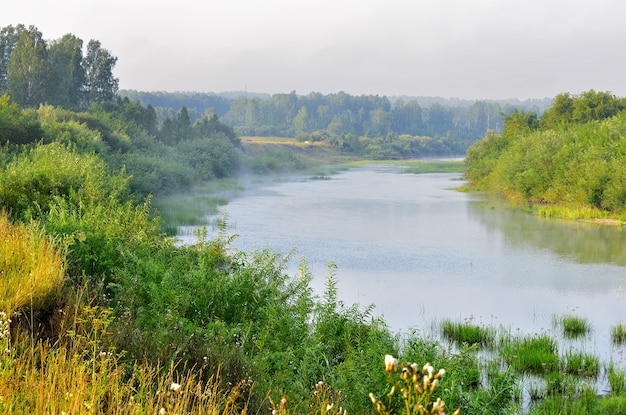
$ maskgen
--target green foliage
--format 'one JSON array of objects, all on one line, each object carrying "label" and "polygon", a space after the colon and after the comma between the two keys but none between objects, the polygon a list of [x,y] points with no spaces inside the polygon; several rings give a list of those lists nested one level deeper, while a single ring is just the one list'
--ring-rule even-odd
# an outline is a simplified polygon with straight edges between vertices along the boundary
[{"label": "green foliage", "polygon": [[118,88],[118,79],[113,76],[112,71],[117,60],[110,52],[102,48],[99,41],[94,40],[88,41],[85,57],[82,53],[83,41],[72,34],[66,34],[60,39],[49,42],[43,39],[43,34],[34,26],[26,27],[20,24],[15,27],[8,26],[0,30],[0,93],[9,93],[18,104],[24,107],[36,107],[40,104],[60,105],[67,109],[76,110],[86,109],[92,104],[98,102],[113,101]]},{"label": "green foliage", "polygon": [[622,99],[616,97],[609,92],[597,92],[592,89],[577,96],[572,96],[568,93],[560,94],[556,96],[551,107],[541,116],[541,124],[546,128],[554,128],[561,124],[582,123],[609,118],[617,114],[626,107],[626,102]]},{"label": "green foliage", "polygon": [[196,116],[213,109],[227,125],[233,126],[240,135],[294,137],[303,142],[325,141],[345,151],[375,159],[451,154],[461,154],[489,129],[500,130],[502,123],[502,114],[509,114],[516,108],[543,109],[548,105],[545,101],[510,102],[499,102],[446,100],[420,97],[392,100],[378,96],[353,96],[343,92],[325,95],[318,93],[300,96],[294,93],[269,95],[254,94],[232,97],[227,94],[204,94],[154,93],[131,91],[121,91],[125,95],[160,108],[161,113],[177,111],[185,105],[191,114],[193,109]]},{"label": "green foliage", "polygon": [[33,112],[29,111],[21,111],[16,103],[10,101],[10,98],[6,93],[0,97],[0,145],[11,144],[26,144],[35,142],[41,139],[43,135],[42,129]]},{"label": "green foliage", "polygon": [[504,125],[502,134],[507,135],[522,133],[527,133],[539,127],[539,123],[536,112],[526,112],[516,109],[510,114],[503,114]]},{"label": "green foliage", "polygon": [[45,101],[49,87],[49,72],[47,65],[47,43],[44,41],[42,33],[34,26],[30,26],[20,33],[13,48],[7,68],[7,81],[8,91],[12,97],[19,105],[24,106],[33,107]]},{"label": "green foliage", "polygon": [[39,145],[19,155],[0,172],[0,207],[8,211],[12,217],[27,221],[33,218],[44,218],[60,198],[76,208],[95,205],[108,200],[122,200],[127,197],[127,178],[121,175],[114,175],[107,172],[103,161],[96,156],[79,154],[69,149],[58,143]]},{"label": "green foliage", "polygon": [[[576,119],[570,123],[556,123],[554,128],[545,127],[526,130],[517,128],[506,130],[502,135],[490,134],[468,150],[466,176],[476,188],[499,193],[513,199],[519,199],[541,204],[554,204],[569,207],[587,207],[613,213],[618,216],[626,210],[626,192],[623,185],[626,175],[624,159],[626,155],[626,142],[623,138],[626,130],[626,115],[622,112],[610,118],[605,114],[615,114],[611,111],[605,112],[599,110],[599,115],[580,121]],[[583,95],[585,102],[597,96],[592,92]],[[561,97],[555,101],[560,106],[554,111],[564,111]]]},{"label": "green foliage", "polygon": [[269,149],[255,155],[245,163],[255,174],[264,174],[289,171],[295,171],[304,169],[306,166],[303,161],[299,159],[291,152],[284,149]]}]

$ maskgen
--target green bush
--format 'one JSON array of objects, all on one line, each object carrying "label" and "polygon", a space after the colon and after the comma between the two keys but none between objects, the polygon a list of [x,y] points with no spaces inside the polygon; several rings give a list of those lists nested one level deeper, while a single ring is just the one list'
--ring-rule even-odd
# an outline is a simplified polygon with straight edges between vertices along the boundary
[{"label": "green bush", "polygon": [[109,200],[123,200],[128,198],[127,177],[109,173],[103,161],[95,155],[80,154],[57,143],[37,146],[18,155],[0,173],[0,207],[8,211],[13,218],[28,220],[42,217],[49,213],[51,206],[59,199],[65,200],[73,206],[81,209]]}]

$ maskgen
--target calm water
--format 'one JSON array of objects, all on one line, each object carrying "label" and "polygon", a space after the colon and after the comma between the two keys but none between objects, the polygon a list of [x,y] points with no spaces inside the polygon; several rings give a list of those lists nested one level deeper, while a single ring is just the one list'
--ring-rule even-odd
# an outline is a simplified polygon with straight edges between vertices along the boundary
[{"label": "calm water", "polygon": [[[402,174],[394,167],[376,166],[354,169],[334,176],[329,180],[294,181],[268,185],[241,193],[224,207],[232,232],[239,234],[234,244],[236,248],[247,251],[266,248],[283,253],[297,249],[288,272],[295,276],[300,259],[304,257],[315,275],[314,288],[319,292],[323,291],[327,263],[335,263],[340,297],[346,304],[375,305],[375,315],[382,315],[394,331],[405,332],[415,329],[428,334],[436,321],[443,319],[465,320],[508,328],[512,332],[532,333],[552,329],[552,316],[568,314],[587,318],[593,326],[592,338],[581,347],[618,363],[622,361],[622,350],[611,347],[610,328],[626,319],[626,301],[623,290],[626,283],[626,233],[618,228],[538,218],[526,213],[504,207],[479,195],[451,191],[462,183],[460,174]],[[193,242],[194,237],[181,235],[184,242]]]}]

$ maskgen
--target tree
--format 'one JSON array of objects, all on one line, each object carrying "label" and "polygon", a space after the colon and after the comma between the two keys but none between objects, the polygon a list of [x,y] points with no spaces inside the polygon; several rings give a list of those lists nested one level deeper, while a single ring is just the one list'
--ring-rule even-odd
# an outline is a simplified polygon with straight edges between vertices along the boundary
[{"label": "tree", "polygon": [[544,128],[553,128],[562,123],[571,123],[573,120],[573,105],[574,100],[569,93],[563,93],[556,96],[553,101],[552,105],[549,109],[545,111],[541,118],[541,123]]},{"label": "tree", "polygon": [[622,102],[609,92],[597,92],[592,89],[581,94],[573,103],[573,118],[575,122],[587,122],[593,120],[600,120],[613,116],[623,109]]},{"label": "tree", "polygon": [[21,24],[14,27],[11,25],[5,27],[0,30],[0,94],[8,93],[8,68],[11,56],[12,53],[21,33],[27,29]]},{"label": "tree", "polygon": [[6,94],[0,95],[0,145],[4,145],[8,143],[21,144],[33,143],[42,138],[43,132],[39,123],[36,117],[32,111],[22,111],[16,103],[10,102],[10,97]]},{"label": "tree", "polygon": [[502,114],[504,122],[503,133],[505,135],[521,133],[527,133],[538,128],[539,124],[536,112],[532,112],[520,111],[516,108],[510,115]]},{"label": "tree", "polygon": [[86,73],[87,107],[93,103],[100,102],[113,101],[116,93],[119,87],[119,80],[113,76],[113,69],[117,61],[117,57],[113,56],[108,50],[101,47],[101,42],[94,40],[90,40],[87,46],[87,51],[83,60],[83,64]]},{"label": "tree", "polygon": [[22,106],[34,107],[45,101],[47,94],[46,90],[49,80],[47,68],[47,46],[40,32],[33,26],[30,27],[21,33],[11,55],[7,72],[7,81],[9,94],[16,103]]},{"label": "tree", "polygon": [[82,65],[82,55],[83,41],[72,34],[67,34],[59,40],[51,42],[48,53],[48,62],[50,78],[50,87],[48,92],[47,102],[53,105],[59,105],[72,110],[80,110],[85,101],[84,96],[84,90],[86,78],[85,71]]},{"label": "tree", "polygon": [[450,110],[435,102],[430,105],[428,109],[427,129],[428,133],[431,137],[437,137],[445,135],[449,130],[452,124],[453,114]]},{"label": "tree", "polygon": [[309,132],[310,128],[309,124],[310,124],[307,107],[303,105],[300,109],[296,115],[293,120],[293,125],[297,134]]}]

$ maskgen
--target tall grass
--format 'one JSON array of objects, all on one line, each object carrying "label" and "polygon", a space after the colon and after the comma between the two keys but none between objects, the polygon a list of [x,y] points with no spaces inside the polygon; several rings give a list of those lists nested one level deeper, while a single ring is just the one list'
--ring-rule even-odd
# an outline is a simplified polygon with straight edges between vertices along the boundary
[{"label": "tall grass", "polygon": [[200,414],[244,414],[246,405],[239,392],[243,385],[236,385],[228,390],[220,387],[219,373],[204,381],[200,370],[177,370],[173,365],[165,369],[146,363],[126,364],[123,355],[107,344],[106,339],[112,318],[110,309],[95,307],[86,307],[80,310],[67,310],[66,331],[56,344],[44,340],[33,344],[28,338],[19,338],[14,341],[10,350],[0,352],[0,414],[168,414],[173,413]]},{"label": "tall grass", "polygon": [[13,224],[3,210],[0,215],[0,310],[10,314],[24,309],[39,309],[44,306],[57,294],[63,283],[65,272],[64,258],[59,248],[33,225],[28,226],[21,223]]}]

